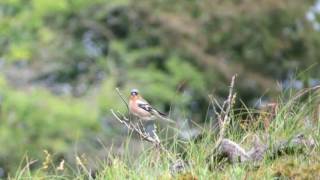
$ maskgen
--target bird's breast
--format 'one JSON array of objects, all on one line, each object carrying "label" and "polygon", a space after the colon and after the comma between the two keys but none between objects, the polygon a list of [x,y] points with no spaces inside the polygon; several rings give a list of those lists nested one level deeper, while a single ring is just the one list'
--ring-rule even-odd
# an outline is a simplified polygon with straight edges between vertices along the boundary
[{"label": "bird's breast", "polygon": [[129,108],[131,113],[136,116],[142,119],[151,118],[152,116],[152,114],[151,114],[147,111],[139,107],[134,101],[130,101],[129,104]]}]

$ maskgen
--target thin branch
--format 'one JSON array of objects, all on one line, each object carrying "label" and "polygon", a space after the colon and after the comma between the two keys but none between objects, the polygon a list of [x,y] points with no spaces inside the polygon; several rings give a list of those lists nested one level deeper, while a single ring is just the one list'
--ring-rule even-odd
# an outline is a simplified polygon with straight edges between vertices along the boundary
[{"label": "thin branch", "polygon": [[221,124],[220,120],[221,118],[221,114],[222,113],[220,113],[218,113],[216,106],[217,105],[219,107],[220,111],[221,112],[224,110],[222,108],[215,98],[211,95],[209,95],[209,98],[211,102],[213,110],[216,116],[219,121],[219,127]]},{"label": "thin branch", "polygon": [[213,98],[214,103],[218,106],[221,111],[224,111],[223,107],[221,106],[217,100],[218,99]]},{"label": "thin branch", "polygon": [[[161,146],[160,145],[160,141],[159,138],[155,138],[151,137],[149,133],[145,132],[145,130],[141,129],[138,125],[134,125],[132,122],[125,120],[121,119],[111,108],[111,112],[116,119],[122,124],[123,124],[130,130],[137,132],[141,138],[147,141],[152,143],[153,144],[157,147]],[[157,136],[156,133],[155,136]]]},{"label": "thin branch", "polygon": [[234,100],[236,96],[237,95],[233,93],[234,85],[236,76],[235,74],[232,78],[231,83],[229,88],[229,92],[228,99],[225,101],[224,102],[222,108],[225,109],[226,107],[226,110],[224,110],[220,113],[219,122],[221,122],[221,123],[218,140],[216,142],[214,149],[217,149],[223,139],[224,138],[226,129],[229,124],[231,118],[230,117],[230,113],[232,109],[234,102]]},{"label": "thin branch", "polygon": [[140,128],[139,124],[135,124],[131,121],[129,121],[124,115],[121,119],[117,113],[116,114],[112,108],[111,110],[110,110],[113,115],[121,124],[125,125],[128,129],[137,133],[141,139],[151,143],[158,149],[161,151],[165,152],[171,160],[173,160],[175,159],[167,149],[162,145],[159,137],[156,132],[156,127],[154,124],[154,130],[152,131],[153,135],[149,135],[151,134],[147,132],[146,131],[143,126],[141,127]]},{"label": "thin branch", "polygon": [[27,163],[21,171],[20,170],[19,176],[20,178],[20,175],[24,175],[23,174],[26,170],[30,168],[30,166],[37,162],[39,160],[33,160],[29,162],[27,162]]},{"label": "thin branch", "polygon": [[118,95],[121,99],[126,105],[128,108],[128,103],[127,102],[124,98],[122,94],[119,89],[120,88],[116,88],[117,93]]},{"label": "thin branch", "polygon": [[130,114],[129,106],[128,103],[123,96],[124,95],[120,92],[119,88],[116,88],[116,91],[118,95],[124,103],[126,105],[128,113]]}]

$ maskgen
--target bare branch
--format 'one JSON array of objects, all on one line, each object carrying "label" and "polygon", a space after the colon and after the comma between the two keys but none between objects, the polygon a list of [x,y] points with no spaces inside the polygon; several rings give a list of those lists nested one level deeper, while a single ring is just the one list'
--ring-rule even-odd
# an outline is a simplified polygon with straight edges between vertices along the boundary
[{"label": "bare branch", "polygon": [[226,109],[222,111],[221,112],[218,118],[219,118],[219,122],[221,123],[218,140],[216,142],[214,149],[217,149],[223,139],[224,138],[226,129],[229,124],[231,117],[230,119],[230,115],[236,96],[237,95],[233,93],[233,90],[236,76],[235,74],[232,78],[230,86],[229,91],[228,99],[223,103],[222,109]]},{"label": "bare branch", "polygon": [[140,137],[142,139],[151,143],[157,148],[167,151],[161,144],[161,142],[157,134],[156,135],[156,130],[153,131],[153,136],[152,136],[148,133],[147,133],[143,127],[139,127],[139,124],[136,125],[130,121],[125,117],[121,118],[111,109],[111,112],[113,115],[120,123],[125,125],[128,129],[133,131],[137,133]]},{"label": "bare branch", "polygon": [[221,121],[222,117],[221,119],[221,113],[219,113],[218,112],[216,108],[216,105],[219,107],[220,111],[221,112],[225,111],[223,109],[217,101],[212,95],[209,95],[209,99],[211,100],[212,107],[215,114],[218,120],[219,126],[220,128],[222,123]]},{"label": "bare branch", "polygon": [[129,113],[130,111],[129,110],[129,106],[127,102],[120,91],[119,88],[116,88],[116,91],[118,95],[124,103],[126,106]]}]

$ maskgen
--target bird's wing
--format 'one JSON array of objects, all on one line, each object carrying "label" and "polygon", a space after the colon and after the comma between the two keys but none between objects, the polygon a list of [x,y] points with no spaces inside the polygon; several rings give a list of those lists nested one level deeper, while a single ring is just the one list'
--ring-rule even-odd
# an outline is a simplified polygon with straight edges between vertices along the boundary
[{"label": "bird's wing", "polygon": [[153,107],[147,102],[143,100],[137,100],[137,103],[138,107],[146,111],[151,112],[152,112]]},{"label": "bird's wing", "polygon": [[138,107],[143,109],[144,110],[149,112],[153,114],[158,114],[162,116],[166,116],[165,114],[152,107],[147,101],[143,100],[138,100],[137,103]]},{"label": "bird's wing", "polygon": [[167,115],[159,111],[151,106],[147,101],[143,100],[138,100],[137,103],[138,107],[150,113],[151,114],[156,116],[160,118],[169,122],[174,123],[174,121],[170,119],[169,119],[166,117]]}]

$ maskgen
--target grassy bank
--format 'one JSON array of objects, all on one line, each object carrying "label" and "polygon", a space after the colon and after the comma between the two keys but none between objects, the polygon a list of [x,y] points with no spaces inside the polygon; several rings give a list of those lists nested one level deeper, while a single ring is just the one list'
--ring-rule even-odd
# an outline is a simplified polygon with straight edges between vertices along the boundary
[{"label": "grassy bank", "polygon": [[[319,177],[320,167],[320,152],[318,139],[320,138],[319,111],[319,91],[315,90],[302,91],[293,95],[288,100],[280,99],[276,104],[275,111],[271,111],[267,109],[246,110],[231,109],[230,123],[227,127],[225,137],[235,142],[246,150],[250,149],[258,144],[268,146],[266,153],[262,159],[258,161],[236,162],[229,162],[227,158],[218,159],[216,158],[212,161],[208,161],[208,157],[212,152],[216,143],[218,129],[214,127],[212,123],[198,126],[202,134],[193,140],[182,140],[177,135],[179,130],[174,128],[176,132],[174,135],[168,135],[167,130],[161,129],[159,131],[161,142],[166,151],[160,151],[149,143],[144,143],[140,154],[133,157],[133,150],[129,143],[134,140],[135,135],[129,134],[127,139],[124,144],[124,152],[121,156],[106,150],[107,159],[94,161],[98,168],[93,171],[86,165],[89,160],[85,154],[81,155],[75,154],[76,167],[72,167],[68,165],[71,162],[53,162],[50,160],[51,156],[47,154],[47,159],[43,161],[42,166],[31,170],[32,162],[29,158],[29,165],[25,161],[21,163],[20,169],[16,173],[11,175],[12,179],[33,178],[70,179],[68,178],[85,179],[93,177],[100,179],[220,179],[270,179],[278,177],[282,178],[307,179],[312,179]],[[275,145],[277,142],[288,141],[298,134],[302,134],[308,140],[312,139],[313,145],[309,146],[305,143],[298,147],[292,146],[287,150],[274,154]]]}]

